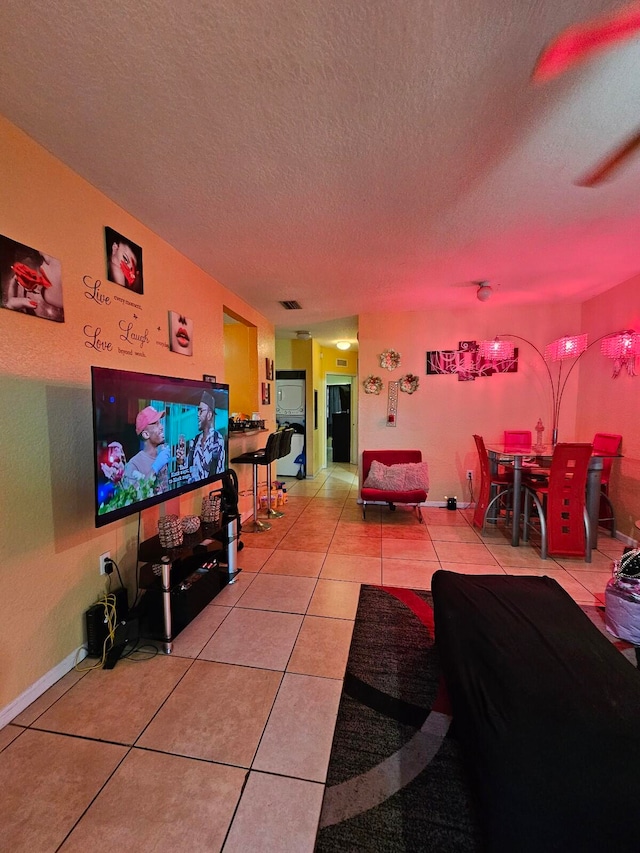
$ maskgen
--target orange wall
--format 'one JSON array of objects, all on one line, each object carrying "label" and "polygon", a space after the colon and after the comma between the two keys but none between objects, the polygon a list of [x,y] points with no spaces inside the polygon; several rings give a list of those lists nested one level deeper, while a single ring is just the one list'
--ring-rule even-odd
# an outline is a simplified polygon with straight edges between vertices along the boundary
[{"label": "orange wall", "polygon": [[257,329],[238,322],[224,325],[224,345],[225,381],[230,385],[230,411],[247,414],[249,419],[254,411],[261,411],[262,407],[259,396],[257,353],[256,343]]},{"label": "orange wall", "polygon": [[[135,588],[136,517],[95,530],[93,515],[93,463],[90,383],[91,364],[200,379],[206,372],[224,382],[223,311],[224,306],[256,326],[258,359],[274,355],[274,328],[259,314],[6,121],[0,118],[0,219],[3,235],[53,255],[62,262],[65,323],[57,323],[0,308],[0,431],[3,453],[0,475],[2,502],[0,628],[0,726],[22,695],[66,661],[67,669],[84,639],[83,613],[105,589],[98,571],[98,555],[107,550],[117,562],[131,592]],[[143,247],[145,293],[138,297],[105,280],[104,225],[118,230]],[[194,353],[190,359],[168,349],[168,310],[181,312],[194,319]],[[135,331],[148,337],[148,343],[133,346],[120,340],[120,321],[133,322]],[[200,490],[169,504],[169,511],[199,511]],[[154,535],[159,508],[142,512],[142,539]],[[102,281],[100,292],[111,299],[108,304],[88,298],[87,282]],[[111,345],[111,350],[90,348],[91,337],[97,329],[99,339]],[[273,405],[264,414],[273,424]],[[134,305],[116,300],[126,298]]]}]

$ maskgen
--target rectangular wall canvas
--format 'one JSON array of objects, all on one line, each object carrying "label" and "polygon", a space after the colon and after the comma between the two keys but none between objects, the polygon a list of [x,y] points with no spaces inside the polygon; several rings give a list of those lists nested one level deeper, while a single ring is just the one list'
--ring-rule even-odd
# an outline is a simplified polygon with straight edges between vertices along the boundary
[{"label": "rectangular wall canvas", "polygon": [[107,268],[107,276],[109,281],[118,284],[135,293],[142,294],[144,290],[142,252],[142,248],[130,239],[109,227],[105,226],[105,245]]},{"label": "rectangular wall canvas", "polygon": [[189,356],[193,356],[193,320],[175,311],[169,311],[169,324],[170,350],[181,355]]},{"label": "rectangular wall canvas", "polygon": [[2,307],[21,313],[57,322],[64,322],[64,310],[62,286],[62,271],[60,261],[47,253],[0,235],[0,282]]},{"label": "rectangular wall canvas", "polygon": [[478,378],[491,376],[497,373],[510,373],[517,372],[518,358],[518,348],[514,349],[514,356],[510,359],[506,359],[498,361],[486,360],[480,357],[477,342],[473,341],[460,341],[457,350],[426,351],[426,375],[457,375],[458,381],[472,381]]}]

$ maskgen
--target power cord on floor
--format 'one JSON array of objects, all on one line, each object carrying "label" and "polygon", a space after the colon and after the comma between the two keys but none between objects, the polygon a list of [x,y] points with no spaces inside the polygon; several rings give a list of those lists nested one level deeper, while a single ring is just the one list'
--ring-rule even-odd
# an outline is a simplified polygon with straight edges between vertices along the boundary
[{"label": "power cord on floor", "polygon": [[138,514],[137,536],[135,557],[136,555],[135,584],[135,593],[132,607],[136,608],[140,602],[141,594],[139,583],[139,568],[140,564],[139,555],[140,544],[141,524],[141,511]]},{"label": "power cord on floor", "polygon": [[475,503],[474,491],[473,490],[473,481],[471,477],[468,477],[468,495],[469,505]]},{"label": "power cord on floor", "polygon": [[133,662],[142,662],[153,658],[158,655],[159,651],[157,647],[150,643],[144,644],[136,644],[128,651],[122,654],[121,660],[127,660]]}]

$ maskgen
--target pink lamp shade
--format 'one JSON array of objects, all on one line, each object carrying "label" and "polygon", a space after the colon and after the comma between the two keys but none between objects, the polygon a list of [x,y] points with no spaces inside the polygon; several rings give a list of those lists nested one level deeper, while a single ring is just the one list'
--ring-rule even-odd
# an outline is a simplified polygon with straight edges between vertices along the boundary
[{"label": "pink lamp shade", "polygon": [[618,333],[604,338],[601,344],[601,350],[602,354],[611,359],[625,359],[640,355],[640,334],[630,330]]},{"label": "pink lamp shade", "polygon": [[513,342],[505,340],[499,340],[497,339],[481,341],[478,347],[478,352],[481,358],[490,361],[499,361],[513,358],[515,349]]},{"label": "pink lamp shade", "polygon": [[603,355],[614,360],[613,375],[614,378],[618,376],[623,366],[626,366],[629,376],[635,376],[635,361],[637,356],[640,355],[640,334],[632,330],[627,330],[606,337],[602,340],[601,347],[601,351]]},{"label": "pink lamp shade", "polygon": [[544,358],[555,361],[579,357],[587,348],[587,333],[581,335],[567,336],[558,339],[547,345],[545,349]]}]

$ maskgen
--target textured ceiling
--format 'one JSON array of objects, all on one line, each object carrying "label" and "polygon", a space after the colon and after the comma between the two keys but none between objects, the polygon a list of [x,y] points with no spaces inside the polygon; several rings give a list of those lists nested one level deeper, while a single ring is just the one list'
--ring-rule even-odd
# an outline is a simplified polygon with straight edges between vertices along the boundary
[{"label": "textured ceiling", "polygon": [[[588,298],[640,272],[640,154],[633,156],[612,181],[592,189],[573,183],[640,126],[640,38],[617,45],[544,85],[531,84],[531,71],[542,48],[563,28],[621,5],[590,0],[258,0],[4,0],[0,9],[0,44],[3,58],[0,111],[56,156],[275,323],[279,338],[307,328],[323,343],[354,335],[358,312],[469,304],[475,292],[461,283],[486,279],[499,286],[491,300],[505,304]],[[286,312],[279,300],[298,300],[303,310]]]}]

